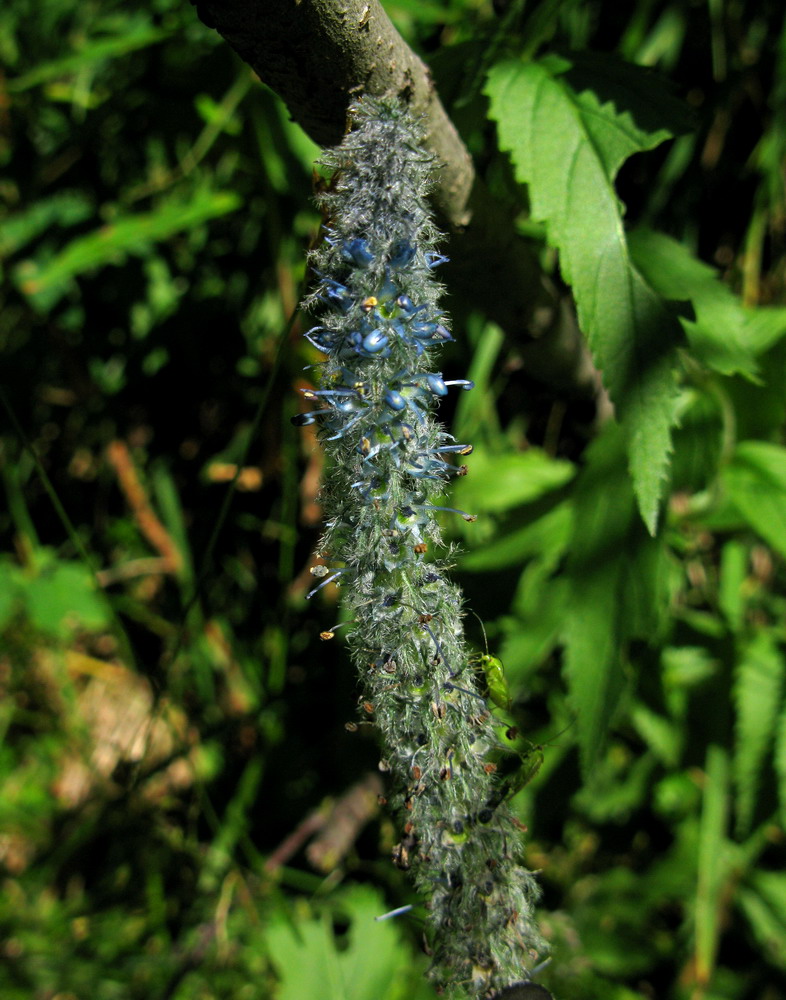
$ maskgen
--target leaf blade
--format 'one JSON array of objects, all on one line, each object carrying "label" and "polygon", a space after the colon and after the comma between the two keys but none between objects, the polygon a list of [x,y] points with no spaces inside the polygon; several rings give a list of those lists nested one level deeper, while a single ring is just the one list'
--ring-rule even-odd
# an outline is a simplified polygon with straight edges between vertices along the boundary
[{"label": "leaf blade", "polygon": [[671,428],[675,420],[676,367],[675,348],[682,334],[660,299],[633,266],[627,247],[620,204],[613,186],[613,176],[622,161],[636,151],[650,147],[669,133],[653,135],[632,126],[630,120],[589,93],[577,95],[559,75],[570,64],[551,62],[536,63],[504,62],[492,67],[485,90],[491,104],[490,116],[496,121],[501,148],[510,152],[518,181],[528,186],[532,217],[546,225],[549,243],[559,249],[561,273],[573,289],[579,321],[615,405],[627,439],[628,462],[640,511],[650,531],[654,532],[671,449]]},{"label": "leaf blade", "polygon": [[736,705],[735,738],[733,765],[736,793],[737,827],[743,835],[750,830],[762,769],[775,729],[786,665],[773,634],[768,631],[759,631],[743,648],[736,670],[733,692]]},{"label": "leaf blade", "polygon": [[731,460],[722,474],[722,482],[732,502],[744,519],[762,538],[782,555],[786,555],[786,448],[772,443],[761,441],[744,441],[737,445]]}]

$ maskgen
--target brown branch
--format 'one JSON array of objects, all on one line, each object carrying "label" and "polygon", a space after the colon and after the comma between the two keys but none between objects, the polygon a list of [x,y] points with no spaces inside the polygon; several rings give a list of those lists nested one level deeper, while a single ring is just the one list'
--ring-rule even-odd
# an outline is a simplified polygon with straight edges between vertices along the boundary
[{"label": "brown branch", "polygon": [[145,538],[160,554],[165,571],[176,574],[182,568],[183,560],[175,542],[153,510],[135,467],[128,447],[123,441],[114,440],[107,446],[106,453],[109,462],[115,470],[119,485],[126,498],[135,520]]},{"label": "brown branch", "polygon": [[378,0],[194,0],[200,20],[219,32],[267,85],[281,96],[295,119],[318,145],[329,146],[339,143],[346,129],[348,104],[362,93],[376,94],[397,93],[427,122],[427,144],[443,165],[435,198],[441,212],[454,227],[462,226],[468,219],[468,201],[474,177],[472,161],[440,101],[428,68],[399,35]]},{"label": "brown branch", "polygon": [[542,276],[537,260],[515,232],[510,212],[494,201],[476,175],[471,158],[442,105],[429,70],[397,32],[378,0],[192,0],[203,23],[218,30],[245,62],[284,100],[294,120],[320,145],[336,145],[345,133],[348,104],[360,94],[397,93],[426,122],[427,144],[439,161],[434,194],[435,207],[448,227],[463,234],[451,243],[451,264],[445,276],[449,291],[464,305],[481,310],[522,346],[522,356],[528,373],[563,396],[594,399],[599,420],[609,415],[611,408],[572,311]]}]

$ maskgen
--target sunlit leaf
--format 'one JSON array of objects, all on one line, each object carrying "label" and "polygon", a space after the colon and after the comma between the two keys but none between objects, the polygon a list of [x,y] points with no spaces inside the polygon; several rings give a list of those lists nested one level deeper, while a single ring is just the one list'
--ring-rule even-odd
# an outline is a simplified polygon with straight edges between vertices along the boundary
[{"label": "sunlit leaf", "polygon": [[582,766],[588,776],[604,742],[624,687],[624,667],[627,641],[635,635],[653,639],[661,626],[668,604],[669,577],[663,544],[649,537],[636,513],[630,482],[625,472],[621,436],[617,428],[611,427],[591,447],[575,493],[575,519],[566,572],[570,588],[563,629],[566,653],[565,664],[572,703],[577,713]]},{"label": "sunlit leaf", "polygon": [[738,901],[741,909],[747,919],[756,941],[764,950],[769,960],[782,969],[786,969],[786,952],[783,947],[783,943],[786,938],[786,873],[759,871],[754,874],[749,884],[741,886],[738,892]]},{"label": "sunlit leaf", "polygon": [[723,472],[722,481],[730,499],[751,527],[781,554],[786,556],[786,448],[763,441],[744,441],[737,446],[730,462]]},{"label": "sunlit leaf", "polygon": [[531,448],[524,452],[495,454],[479,449],[474,452],[468,462],[470,473],[458,481],[453,490],[453,497],[457,505],[475,512],[496,512],[505,511],[536,500],[568,483],[575,474],[575,466],[570,462],[552,458],[538,448]]},{"label": "sunlit leaf", "polygon": [[624,106],[624,91],[602,100],[590,90],[574,91],[569,81],[570,62],[550,58],[540,63],[505,62],[492,67],[486,89],[502,149],[510,152],[518,181],[527,184],[532,217],[546,224],[549,243],[558,249],[562,275],[572,288],[580,322],[625,431],[629,466],[640,511],[650,531],[654,531],[670,452],[676,385],[674,348],[682,338],[677,323],[631,263],[622,222],[622,209],[612,183],[617,170],[626,157],[656,145],[669,135],[663,128],[652,132],[638,126],[632,113]]},{"label": "sunlit leaf", "polygon": [[719,605],[730,625],[735,631],[739,631],[743,624],[746,602],[744,583],[746,578],[749,555],[749,547],[743,543],[731,539],[722,547],[718,599]]},{"label": "sunlit leaf", "polygon": [[117,58],[126,54],[162,41],[168,37],[171,32],[141,20],[136,23],[129,21],[124,22],[123,33],[115,37],[88,39],[77,52],[49,62],[43,62],[34,69],[20,76],[12,78],[6,83],[10,92],[22,92],[45,82],[82,71],[88,66]]},{"label": "sunlit leaf", "polygon": [[461,568],[466,571],[491,571],[508,566],[521,565],[527,558],[543,554],[552,560],[559,558],[566,548],[572,528],[572,507],[567,503],[562,503],[546,514],[519,528],[504,528],[493,541],[465,553],[461,559]]},{"label": "sunlit leaf", "polygon": [[81,274],[104,266],[123,264],[127,254],[144,254],[153,243],[168,239],[176,233],[196,227],[211,219],[233,212],[240,204],[240,198],[233,193],[204,191],[187,202],[171,200],[163,202],[154,212],[121,217],[93,232],[73,240],[55,256],[43,262],[26,261],[17,266],[13,274],[19,287],[37,309],[45,312],[52,307],[67,290],[72,279]]},{"label": "sunlit leaf", "polygon": [[103,595],[97,589],[89,570],[81,564],[53,561],[27,582],[23,596],[25,609],[31,624],[41,631],[64,639],[79,630],[93,630],[110,626],[111,613]]},{"label": "sunlit leaf", "polygon": [[758,379],[759,371],[757,356],[786,334],[786,309],[779,307],[746,309],[729,288],[720,281],[716,271],[698,259],[686,248],[666,234],[638,228],[628,235],[630,250],[637,267],[654,289],[666,299],[691,303],[696,319],[683,317],[681,321],[692,351],[698,359],[711,368],[725,375],[738,373],[750,379]]},{"label": "sunlit leaf", "polygon": [[641,737],[657,757],[669,767],[675,767],[679,759],[679,754],[683,743],[679,728],[670,720],[648,708],[644,703],[638,703],[631,710],[631,721]]},{"label": "sunlit leaf", "polygon": [[707,751],[701,819],[695,909],[695,929],[694,958],[698,982],[709,982],[715,965],[720,936],[723,907],[721,901],[728,875],[729,861],[726,845],[726,829],[730,802],[728,761],[725,751],[717,745],[711,745]]},{"label": "sunlit leaf", "polygon": [[275,918],[265,935],[271,960],[277,971],[280,981],[275,1000],[301,1000],[305,997],[319,997],[325,1000],[403,1000],[407,997],[426,1000],[435,994],[425,981],[418,981],[417,971],[410,968],[408,955],[402,950],[399,932],[394,922],[373,919],[386,911],[380,894],[364,886],[356,886],[341,898],[342,916],[350,921],[349,929],[340,942],[336,938],[329,914],[291,921],[280,915]]},{"label": "sunlit leaf", "polygon": [[758,631],[741,651],[735,673],[733,693],[736,706],[735,739],[733,765],[736,790],[737,824],[740,831],[745,834],[750,828],[766,755],[772,743],[774,728],[781,705],[781,697],[786,667],[786,662],[771,631]]},{"label": "sunlit leaf", "polygon": [[53,226],[67,227],[86,220],[94,210],[93,200],[81,191],[61,191],[3,219],[0,225],[0,258],[11,255]]}]

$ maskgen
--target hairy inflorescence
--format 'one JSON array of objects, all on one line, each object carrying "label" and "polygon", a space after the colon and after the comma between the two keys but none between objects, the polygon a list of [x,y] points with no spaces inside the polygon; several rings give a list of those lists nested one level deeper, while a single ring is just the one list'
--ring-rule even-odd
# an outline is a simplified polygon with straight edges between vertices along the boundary
[{"label": "hairy inflorescence", "polygon": [[451,338],[448,319],[439,307],[440,286],[434,271],[444,260],[426,200],[434,161],[424,149],[419,125],[398,100],[362,98],[351,111],[353,126],[340,146],[326,153],[322,162],[335,173],[319,202],[326,218],[323,242],[311,255],[316,287],[305,303],[318,322],[305,336],[324,356],[318,389],[304,391],[309,408],[295,422],[316,424],[331,460],[322,491],[326,527],[319,551],[325,562],[312,570],[321,580],[312,595],[332,579],[341,586],[344,605],[352,625],[348,640],[362,682],[361,711],[377,725],[392,786],[390,801],[398,806],[402,837],[393,854],[427,899],[432,976],[440,987],[457,996],[491,997],[500,989],[524,979],[543,944],[533,924],[534,878],[521,864],[521,834],[495,770],[499,739],[490,708],[476,683],[474,665],[463,636],[461,592],[448,578],[436,512],[448,509],[438,502],[450,479],[468,471],[459,461],[472,447],[456,440],[433,418],[437,402],[452,389],[471,389],[468,380],[447,380],[433,366],[436,349]]}]

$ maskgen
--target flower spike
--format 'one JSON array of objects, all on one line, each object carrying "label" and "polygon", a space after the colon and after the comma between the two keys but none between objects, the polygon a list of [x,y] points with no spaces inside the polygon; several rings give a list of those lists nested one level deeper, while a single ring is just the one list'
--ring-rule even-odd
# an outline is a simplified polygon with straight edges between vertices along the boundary
[{"label": "flower spike", "polygon": [[440,504],[449,480],[468,471],[455,460],[472,452],[471,445],[458,443],[435,421],[434,409],[451,388],[472,389],[470,380],[447,378],[437,369],[435,351],[452,337],[434,271],[448,260],[437,248],[438,234],[426,200],[434,161],[423,150],[420,125],[398,100],[363,98],[350,110],[353,127],[340,146],[324,153],[324,162],[336,175],[319,202],[330,222],[321,245],[310,256],[316,287],[305,303],[317,319],[305,338],[326,357],[319,366],[321,385],[303,394],[314,408],[293,418],[297,425],[315,424],[331,460],[322,493],[326,522],[321,552],[330,552],[329,565],[313,567],[320,581],[307,595],[311,599],[330,582],[340,580],[350,648],[361,679],[360,709],[378,731],[391,787],[389,802],[399,807],[402,838],[394,850],[394,863],[408,871],[427,902],[427,930],[434,983],[452,996],[479,1000],[528,979],[544,946],[532,919],[537,890],[533,875],[521,865],[520,825],[506,804],[511,791],[497,779],[494,758],[498,742],[491,708],[475,685],[473,661],[462,634],[462,596],[433,555],[442,545],[437,513],[451,510],[470,522],[475,516]]}]

